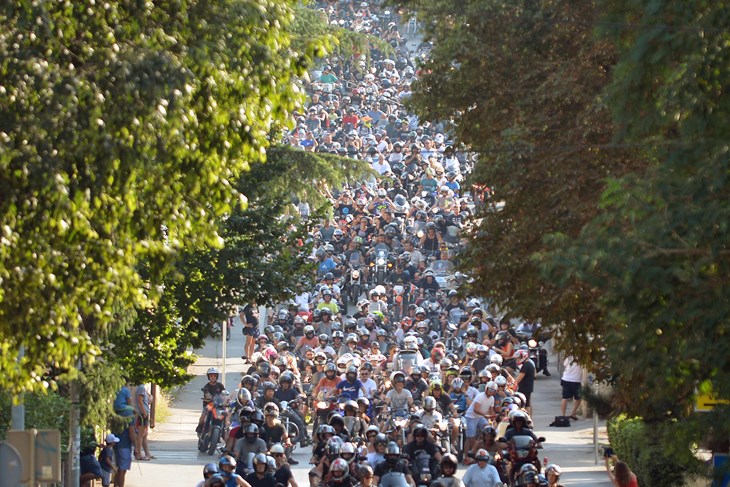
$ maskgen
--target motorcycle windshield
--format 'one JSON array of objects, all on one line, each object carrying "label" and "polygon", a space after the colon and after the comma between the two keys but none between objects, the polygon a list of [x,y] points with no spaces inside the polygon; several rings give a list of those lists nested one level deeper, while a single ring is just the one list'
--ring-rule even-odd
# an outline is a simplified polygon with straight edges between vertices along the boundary
[{"label": "motorcycle windshield", "polygon": [[354,252],[350,255],[349,262],[350,266],[355,267],[360,265],[362,261],[362,256],[363,255],[358,252]]},{"label": "motorcycle windshield", "polygon": [[449,313],[449,322],[452,323],[459,323],[460,319],[464,314],[465,313],[462,309],[458,308],[453,308]]},{"label": "motorcycle windshield", "polygon": [[434,274],[441,275],[445,275],[452,274],[454,271],[455,266],[454,266],[453,262],[446,260],[439,260],[433,262],[430,267],[431,270],[433,270]]},{"label": "motorcycle windshield", "polygon": [[388,472],[381,477],[379,483],[379,487],[408,487],[408,483],[404,474],[399,472]]},{"label": "motorcycle windshield", "polygon": [[533,439],[527,435],[517,435],[512,438],[512,442],[520,457],[521,457],[527,454],[531,448],[533,443]]}]

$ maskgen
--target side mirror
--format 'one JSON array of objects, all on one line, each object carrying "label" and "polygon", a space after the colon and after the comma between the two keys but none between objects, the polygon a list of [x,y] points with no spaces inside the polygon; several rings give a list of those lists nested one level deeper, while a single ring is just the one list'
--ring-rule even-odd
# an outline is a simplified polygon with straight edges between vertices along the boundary
[{"label": "side mirror", "polygon": [[546,441],[546,438],[544,437],[538,437],[537,442],[541,443]]}]

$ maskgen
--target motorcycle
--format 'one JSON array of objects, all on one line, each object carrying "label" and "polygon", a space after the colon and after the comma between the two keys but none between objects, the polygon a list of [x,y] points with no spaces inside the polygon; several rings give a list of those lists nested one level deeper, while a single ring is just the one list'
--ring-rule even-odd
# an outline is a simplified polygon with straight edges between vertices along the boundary
[{"label": "motorcycle", "polygon": [[510,484],[517,485],[516,475],[524,464],[533,464],[539,473],[541,468],[541,463],[537,452],[539,444],[545,441],[545,437],[539,437],[536,443],[530,435],[514,435],[508,443],[504,438],[500,438],[499,442],[507,443],[507,453],[506,457],[510,466]]},{"label": "motorcycle", "polygon": [[457,415],[445,418],[452,420],[456,426],[459,432],[456,439],[456,443],[451,445],[451,453],[456,455],[459,462],[463,461],[465,457],[466,427],[466,421],[462,416]]},{"label": "motorcycle", "polygon": [[390,270],[394,266],[386,250],[381,249],[376,252],[374,260],[369,264],[373,269],[372,276],[373,282],[378,285],[383,285]]},{"label": "motorcycle", "polygon": [[291,440],[291,447],[289,447],[293,452],[296,448],[296,443],[300,433],[298,426],[290,417],[294,414],[298,414],[295,410],[298,403],[294,401],[289,402],[285,401],[281,401],[280,406],[280,416],[282,425],[287,433],[287,437]]},{"label": "motorcycle", "polygon": [[313,431],[316,433],[319,426],[324,424],[328,424],[330,416],[338,407],[339,396],[332,396],[332,397],[315,401],[313,406],[315,411],[313,427]]},{"label": "motorcycle", "polygon": [[404,473],[398,472],[388,472],[381,477],[379,482],[378,487],[410,487]]},{"label": "motorcycle", "polygon": [[224,435],[224,429],[226,425],[226,419],[228,415],[228,401],[229,393],[224,390],[221,394],[217,394],[206,406],[206,415],[204,421],[204,426],[198,441],[198,450],[201,452],[206,452],[210,455],[214,454],[219,443]]},{"label": "motorcycle", "polygon": [[431,458],[429,454],[422,450],[420,450],[415,452],[415,458],[411,466],[411,470],[412,476],[417,487],[426,487],[430,485],[432,479],[437,475],[433,475],[430,467],[431,463]]},{"label": "motorcycle", "polygon": [[363,290],[362,270],[361,269],[363,262],[362,254],[353,251],[348,262],[349,268],[344,285],[344,288],[342,294],[342,299],[345,304],[348,302],[356,304]]}]

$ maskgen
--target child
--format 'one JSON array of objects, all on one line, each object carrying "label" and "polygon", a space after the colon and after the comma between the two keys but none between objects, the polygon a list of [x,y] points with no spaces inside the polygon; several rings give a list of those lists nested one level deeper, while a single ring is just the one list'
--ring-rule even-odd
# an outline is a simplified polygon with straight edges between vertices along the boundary
[{"label": "child", "polygon": [[102,483],[103,487],[110,487],[112,471],[116,472],[117,468],[113,463],[113,459],[114,453],[113,448],[114,444],[118,443],[120,439],[111,433],[107,435],[104,448],[101,451],[98,458],[102,472]]}]

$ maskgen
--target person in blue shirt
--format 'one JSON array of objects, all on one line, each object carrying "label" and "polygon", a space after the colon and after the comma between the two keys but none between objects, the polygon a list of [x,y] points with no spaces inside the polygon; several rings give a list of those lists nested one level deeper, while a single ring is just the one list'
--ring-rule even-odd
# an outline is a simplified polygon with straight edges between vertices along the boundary
[{"label": "person in blue shirt", "polygon": [[462,379],[458,377],[452,381],[451,387],[450,396],[458,412],[461,413],[465,412],[468,407],[470,402],[467,396],[463,391],[464,383]]},{"label": "person in blue shirt", "polygon": [[363,396],[367,396],[367,391],[365,388],[363,383],[357,378],[358,374],[357,368],[354,365],[347,368],[346,379],[341,381],[330,393],[330,395],[341,395],[343,399],[356,401],[361,391]]}]

